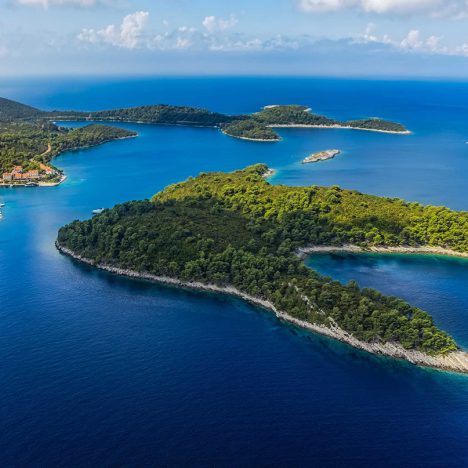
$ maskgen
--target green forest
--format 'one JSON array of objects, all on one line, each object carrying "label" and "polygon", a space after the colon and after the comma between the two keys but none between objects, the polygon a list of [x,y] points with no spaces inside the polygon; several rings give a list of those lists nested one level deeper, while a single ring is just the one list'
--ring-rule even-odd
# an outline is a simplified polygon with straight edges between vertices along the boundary
[{"label": "green forest", "polygon": [[244,120],[232,122],[223,126],[223,132],[231,136],[255,139],[272,140],[280,140],[279,135],[271,129],[271,126],[275,127],[301,125],[307,125],[329,127],[336,126],[367,130],[376,130],[401,133],[407,132],[406,128],[400,124],[393,122],[375,118],[358,120],[342,121],[331,119],[318,114],[313,113],[306,107],[297,105],[268,106],[261,111],[254,114]]},{"label": "green forest", "polygon": [[329,326],[337,325],[365,342],[395,342],[408,349],[418,350],[430,354],[443,354],[457,349],[454,339],[436,327],[430,315],[395,297],[387,297],[372,289],[360,289],[354,281],[344,285],[325,277],[305,266],[296,254],[298,247],[309,245],[338,245],[349,243],[363,245],[425,245],[446,247],[461,252],[468,252],[468,213],[368,195],[335,187],[292,187],[270,184],[263,178],[268,168],[264,165],[255,165],[244,170],[231,173],[208,173],[168,187],[150,200],[129,202],[107,210],[87,221],[75,221],[59,231],[57,243],[96,263],[192,281],[234,286],[245,293],[270,301],[279,309],[299,319]]},{"label": "green forest", "polygon": [[57,126],[47,121],[17,122],[0,122],[0,173],[10,171],[15,165],[19,165],[26,169],[35,168],[38,163],[47,163],[53,158],[64,151],[96,145],[117,139],[135,135],[135,133],[123,129],[101,125],[90,125],[75,129],[69,129]]},{"label": "green forest", "polygon": [[203,126],[219,127],[229,136],[258,140],[278,141],[281,137],[269,126],[308,125],[331,127],[338,126],[368,130],[379,130],[403,133],[407,131],[403,125],[393,122],[377,118],[346,121],[335,120],[312,112],[304,106],[296,105],[267,106],[259,112],[249,115],[228,115],[197,108],[184,106],[158,105],[136,107],[92,112],[56,111],[48,113],[48,117],[58,120],[68,119],[106,121],[135,122],[172,125]]},{"label": "green forest", "polygon": [[246,138],[252,140],[261,140],[276,141],[280,140],[279,135],[270,128],[258,123],[255,119],[247,119],[245,120],[239,120],[223,126],[222,129],[223,133],[233,137],[242,138]]},{"label": "green forest", "polygon": [[105,121],[136,122],[158,124],[175,125],[200,126],[218,126],[233,120],[235,118],[226,115],[198,108],[183,106],[159,105],[149,105],[136,107],[99,111],[93,112],[55,111],[47,114],[49,117],[57,120],[66,119]]},{"label": "green forest", "polygon": [[0,98],[0,120],[2,122],[20,119],[32,119],[40,117],[42,113],[39,109],[26,105],[4,98]]},{"label": "green forest", "polygon": [[[126,132],[122,130],[105,130],[101,127],[88,130],[77,131],[74,136],[65,137],[68,131],[55,125],[51,121],[71,120],[80,121],[149,123],[154,124],[194,126],[219,128],[229,136],[261,141],[280,141],[280,136],[270,127],[294,125],[340,126],[370,130],[405,132],[405,127],[400,124],[380,119],[366,119],[344,122],[328,118],[312,112],[307,107],[295,105],[267,106],[259,112],[248,115],[229,115],[195,107],[164,105],[152,105],[90,112],[74,111],[45,111],[0,97],[0,170],[9,170],[14,164],[28,166],[30,159],[44,152],[49,142],[53,145],[52,157],[58,154],[56,148],[69,149],[69,140],[75,138],[82,141],[78,146],[97,144],[114,139],[110,134]],[[109,138],[104,135],[107,131]]]}]

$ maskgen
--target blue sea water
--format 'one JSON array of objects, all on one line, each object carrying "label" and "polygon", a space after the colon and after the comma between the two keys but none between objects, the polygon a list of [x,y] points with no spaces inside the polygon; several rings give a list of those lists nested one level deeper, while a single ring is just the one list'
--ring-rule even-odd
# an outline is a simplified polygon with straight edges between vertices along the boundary
[{"label": "blue sea water", "polygon": [[[117,277],[80,265],[58,254],[53,245],[58,227],[75,219],[89,218],[92,209],[150,196],[165,186],[207,170],[234,170],[261,161],[278,170],[272,183],[334,185],[466,210],[468,206],[468,87],[465,83],[368,81],[285,78],[149,78],[112,80],[90,79],[0,81],[0,95],[45,108],[94,109],[163,102],[201,106],[228,113],[252,112],[269,103],[300,103],[336,118],[378,116],[403,122],[415,133],[407,136],[340,130],[282,130],[282,143],[262,144],[231,139],[214,130],[124,124],[140,133],[138,138],[62,155],[54,162],[68,174],[68,180],[58,188],[0,189],[0,200],[6,203],[0,229],[0,461],[6,466],[171,465],[205,465],[432,466],[463,466],[468,464],[468,377],[418,368],[409,364],[362,353],[344,345],[279,323],[268,313],[234,299],[164,287]],[[438,323],[468,348],[468,261],[445,258],[366,254],[313,256],[307,264],[342,281],[357,279],[360,284],[402,297],[430,312]],[[337,159],[314,165],[301,165],[299,161],[311,152],[334,147],[345,151]]]}]

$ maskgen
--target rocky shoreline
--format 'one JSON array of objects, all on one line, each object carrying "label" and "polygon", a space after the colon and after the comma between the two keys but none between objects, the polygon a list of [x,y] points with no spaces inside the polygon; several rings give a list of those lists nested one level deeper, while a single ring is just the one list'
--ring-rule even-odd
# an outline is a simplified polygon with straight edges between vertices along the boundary
[{"label": "rocky shoreline", "polygon": [[422,246],[409,246],[405,245],[401,246],[371,246],[365,247],[349,244],[348,245],[336,246],[309,246],[298,249],[298,255],[302,258],[310,254],[317,253],[332,253],[336,252],[359,253],[368,252],[394,254],[394,253],[411,254],[442,255],[463,258],[468,258],[468,253],[458,252],[453,250],[440,247]]},{"label": "rocky shoreline", "polygon": [[230,134],[225,131],[221,129],[221,132],[225,135],[234,138],[242,140],[258,142],[265,142],[269,143],[273,142],[277,142],[281,141],[281,137],[280,137],[273,139],[269,139],[253,138],[238,136]]},{"label": "rocky shoreline", "polygon": [[271,124],[266,126],[270,128],[304,128],[327,129],[343,129],[354,130],[367,131],[391,134],[408,135],[413,133],[408,130],[402,131],[382,130],[363,127],[354,127],[343,125],[323,125],[301,124]]},{"label": "rocky shoreline", "polygon": [[61,184],[67,180],[67,176],[63,174],[62,175],[58,181],[56,182],[39,182],[38,185],[40,187],[52,187],[57,186]]},{"label": "rocky shoreline", "polygon": [[307,157],[302,160],[302,164],[314,163],[327,160],[332,159],[338,155],[341,154],[341,151],[337,149],[332,149],[330,150],[326,150],[315,153]]},{"label": "rocky shoreline", "polygon": [[97,264],[91,260],[80,256],[56,242],[56,247],[61,253],[81,262],[111,273],[127,277],[151,281],[163,284],[231,295],[235,296],[268,310],[274,313],[278,319],[319,334],[338,340],[354,347],[373,354],[387,356],[398,359],[402,359],[419,366],[460,373],[468,373],[468,353],[461,351],[452,352],[444,356],[431,356],[418,351],[408,350],[395,343],[367,343],[357,339],[336,325],[330,326],[309,323],[295,318],[284,312],[278,310],[271,302],[248,295],[231,286],[220,287],[216,285],[197,282],[185,282],[174,278],[127,270],[104,264]]},{"label": "rocky shoreline", "polygon": [[268,179],[275,175],[277,170],[269,168],[268,169],[264,174],[263,172],[262,176],[264,179]]},{"label": "rocky shoreline", "polygon": [[[266,125],[266,127],[271,128],[302,128],[325,129],[341,129],[354,130],[367,131],[390,134],[408,135],[413,132],[407,131],[397,131],[383,130],[360,127],[354,127],[338,125],[318,125],[296,124],[273,124],[271,125]],[[278,142],[283,139],[280,137],[273,139],[269,139],[251,138],[239,136],[232,135],[228,133],[221,129],[222,133],[230,137],[248,141],[261,142],[265,142],[269,143],[274,142]]]}]

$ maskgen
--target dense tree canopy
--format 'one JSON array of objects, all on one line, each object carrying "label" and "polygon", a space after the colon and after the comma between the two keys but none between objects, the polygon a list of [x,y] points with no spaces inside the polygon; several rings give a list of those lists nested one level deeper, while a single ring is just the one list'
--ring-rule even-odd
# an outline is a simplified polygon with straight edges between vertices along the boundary
[{"label": "dense tree canopy", "polygon": [[60,230],[57,243],[95,262],[160,275],[166,275],[184,280],[234,286],[247,293],[270,301],[278,308],[301,320],[328,325],[336,324],[359,339],[369,342],[396,342],[408,349],[416,349],[431,354],[445,353],[457,349],[453,339],[437,328],[428,314],[396,298],[384,296],[375,290],[359,288],[354,282],[344,285],[321,276],[305,266],[295,254],[297,246],[309,244],[336,244],[351,242],[363,245],[390,244],[424,244],[448,247],[464,252],[468,251],[467,234],[468,213],[457,213],[447,209],[406,203],[400,200],[376,197],[332,187],[291,187],[270,185],[262,177],[267,168],[263,165],[256,165],[239,172],[202,174],[198,177],[169,187],[149,201],[131,202],[118,206],[84,222],[76,221]]},{"label": "dense tree canopy", "polygon": [[376,130],[398,132],[406,132],[405,127],[400,124],[376,118],[347,121],[340,121],[313,113],[307,107],[296,105],[268,106],[259,112],[249,115],[228,115],[197,108],[182,106],[158,105],[100,111],[87,113],[68,111],[70,112],[56,111],[48,114],[50,118],[59,119],[84,119],[102,121],[142,122],[146,123],[197,126],[206,126],[221,127],[226,135],[256,140],[267,140],[274,141],[280,139],[277,133],[269,127],[276,127],[296,125],[334,127],[338,126],[368,130]]},{"label": "dense tree canopy", "polygon": [[224,126],[223,127],[223,132],[228,135],[233,137],[264,141],[266,140],[271,141],[277,141],[281,138],[272,129],[258,122],[254,119],[246,119],[244,120],[238,120]]},{"label": "dense tree canopy", "polygon": [[145,122],[143,123],[165,124],[195,126],[216,126],[231,121],[233,117],[203,109],[184,106],[156,105],[148,105],[137,107],[107,110],[87,113],[70,111],[66,112],[58,111],[49,114],[52,118],[79,119],[85,119],[101,121]]},{"label": "dense tree canopy", "polygon": [[26,169],[36,167],[38,163],[48,163],[52,158],[65,151],[73,149],[96,145],[120,138],[131,136],[136,134],[123,129],[101,125],[90,125],[75,129],[68,129],[54,125],[46,121],[0,123],[0,174],[11,170],[14,165],[22,166]]},{"label": "dense tree canopy", "polygon": [[0,121],[6,121],[20,119],[27,119],[39,117],[41,115],[41,111],[35,108],[4,98],[0,98]]}]

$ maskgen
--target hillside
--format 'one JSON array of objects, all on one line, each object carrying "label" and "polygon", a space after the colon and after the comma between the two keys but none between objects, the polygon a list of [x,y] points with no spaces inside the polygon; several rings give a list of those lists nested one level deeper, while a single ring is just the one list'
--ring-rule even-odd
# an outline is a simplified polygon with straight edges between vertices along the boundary
[{"label": "hillside", "polygon": [[4,98],[0,98],[0,121],[6,121],[20,119],[28,119],[40,117],[42,111],[30,106],[14,101]]},{"label": "hillside", "polygon": [[156,105],[148,105],[136,107],[106,110],[93,112],[55,111],[48,113],[48,117],[58,120],[68,119],[104,121],[135,122],[174,125],[199,126],[218,126],[224,123],[232,121],[233,117],[203,109],[184,106]]}]

